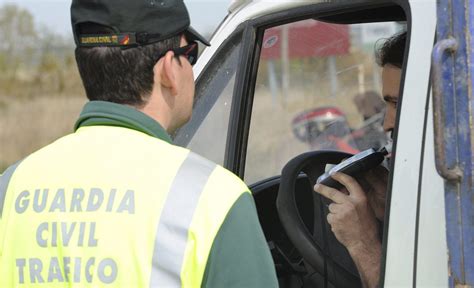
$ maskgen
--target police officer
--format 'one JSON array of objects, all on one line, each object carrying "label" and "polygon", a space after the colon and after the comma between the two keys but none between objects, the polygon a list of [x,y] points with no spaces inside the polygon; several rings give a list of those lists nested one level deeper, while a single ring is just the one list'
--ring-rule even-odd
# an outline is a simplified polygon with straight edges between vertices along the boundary
[{"label": "police officer", "polygon": [[64,137],[25,158],[7,169],[0,179],[0,287],[57,287],[73,286],[82,287],[120,286],[126,287],[277,287],[274,265],[259,224],[253,199],[246,185],[230,172],[185,149],[172,145],[169,135],[189,120],[192,111],[194,88],[192,65],[196,62],[199,41],[207,45],[207,41],[191,28],[188,13],[182,0],[73,0],[71,8],[72,22],[76,45],[76,59],[89,102],[85,106],[75,126],[75,133]]}]

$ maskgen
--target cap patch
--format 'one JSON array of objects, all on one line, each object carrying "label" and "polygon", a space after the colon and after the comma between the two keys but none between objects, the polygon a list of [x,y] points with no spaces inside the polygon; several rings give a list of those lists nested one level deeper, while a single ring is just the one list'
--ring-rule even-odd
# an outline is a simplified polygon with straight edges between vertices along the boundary
[{"label": "cap patch", "polygon": [[112,47],[136,45],[135,36],[134,34],[97,34],[93,35],[81,35],[79,38],[79,46],[85,46],[83,47],[91,46],[89,47],[95,46],[93,47],[100,46],[108,46]]}]

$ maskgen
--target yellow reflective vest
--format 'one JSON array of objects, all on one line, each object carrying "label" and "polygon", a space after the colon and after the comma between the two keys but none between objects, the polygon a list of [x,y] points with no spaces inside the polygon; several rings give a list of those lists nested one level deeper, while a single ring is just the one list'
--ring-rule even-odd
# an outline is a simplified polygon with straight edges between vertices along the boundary
[{"label": "yellow reflective vest", "polygon": [[[249,191],[245,184],[230,172],[183,148],[178,147],[156,137],[151,137],[146,132],[117,126],[105,119],[90,117],[83,112],[83,120],[90,123],[78,127],[76,133],[66,136],[47,146],[6,170],[0,179],[0,287],[104,287],[110,285],[124,287],[200,287],[215,238],[227,215],[238,198]],[[109,103],[93,103],[90,110],[109,107]],[[96,125],[102,122],[110,125]]]}]

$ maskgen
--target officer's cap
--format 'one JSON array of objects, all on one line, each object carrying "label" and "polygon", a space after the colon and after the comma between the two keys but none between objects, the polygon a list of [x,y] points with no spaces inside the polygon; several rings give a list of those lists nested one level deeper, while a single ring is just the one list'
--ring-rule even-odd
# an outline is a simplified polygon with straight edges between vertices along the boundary
[{"label": "officer's cap", "polygon": [[[73,0],[71,7],[71,18],[75,41],[77,46],[88,47],[104,46],[119,47],[130,47],[150,44],[170,38],[184,33],[189,41],[199,41],[208,46],[210,45],[206,39],[193,29],[190,25],[190,20],[188,12],[182,0]],[[102,34],[82,34],[79,28],[81,24],[87,24],[89,23],[107,27],[114,31],[114,33]]]}]

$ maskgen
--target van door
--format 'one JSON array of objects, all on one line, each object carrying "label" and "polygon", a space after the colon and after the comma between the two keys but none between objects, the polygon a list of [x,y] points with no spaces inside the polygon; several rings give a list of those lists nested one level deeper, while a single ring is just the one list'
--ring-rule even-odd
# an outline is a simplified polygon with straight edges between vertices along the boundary
[{"label": "van door", "polygon": [[[409,30],[409,42],[405,61],[406,68],[402,83],[403,89],[400,94],[403,95],[398,113],[398,129],[396,135],[395,162],[393,166],[393,170],[390,202],[388,206],[390,210],[386,236],[386,243],[387,247],[386,254],[384,283],[388,286],[414,286],[417,272],[415,264],[416,258],[415,244],[417,240],[417,212],[420,204],[418,194],[421,184],[422,175],[420,171],[423,152],[424,132],[426,124],[428,92],[431,61],[430,57],[434,41],[436,22],[436,1],[410,1],[411,23]],[[445,273],[441,277],[439,285],[445,285]],[[433,247],[428,253],[445,247]],[[425,263],[430,271],[433,263]],[[442,242],[437,244],[442,246]],[[445,265],[442,261],[440,265]]]}]

